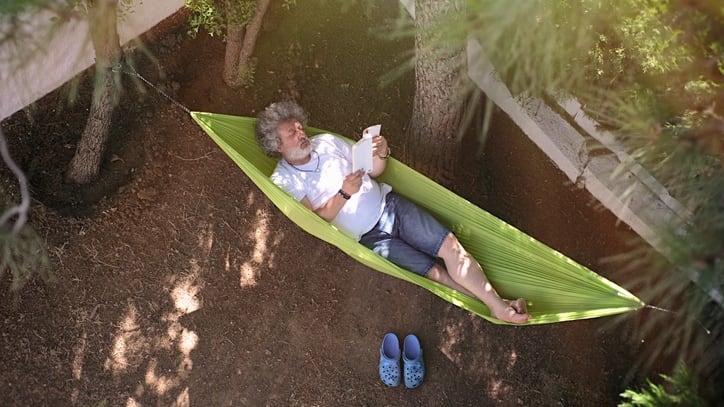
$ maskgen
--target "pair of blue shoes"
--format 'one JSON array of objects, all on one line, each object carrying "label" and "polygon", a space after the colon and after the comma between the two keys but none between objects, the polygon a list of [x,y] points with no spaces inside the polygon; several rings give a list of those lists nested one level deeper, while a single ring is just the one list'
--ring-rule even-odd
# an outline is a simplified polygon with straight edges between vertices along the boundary
[{"label": "pair of blue shoes", "polygon": [[396,387],[400,384],[401,374],[401,367],[400,361],[401,357],[404,364],[404,383],[407,388],[417,388],[422,382],[425,375],[425,368],[422,356],[422,351],[419,340],[416,336],[411,334],[405,337],[402,352],[401,352],[398,337],[393,333],[387,333],[383,338],[380,350],[379,373],[381,379],[383,383],[390,387]]}]

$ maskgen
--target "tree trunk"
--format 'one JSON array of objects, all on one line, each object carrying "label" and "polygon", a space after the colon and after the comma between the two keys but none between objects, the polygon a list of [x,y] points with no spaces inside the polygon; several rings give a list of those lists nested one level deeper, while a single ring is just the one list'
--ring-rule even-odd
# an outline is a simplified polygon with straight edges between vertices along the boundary
[{"label": "tree trunk", "polygon": [[98,176],[100,165],[107,139],[113,111],[118,101],[120,88],[117,75],[110,68],[119,63],[122,53],[117,28],[117,16],[116,12],[117,0],[96,0],[88,10],[88,20],[91,38],[96,55],[94,93],[87,123],[67,172],[66,177],[66,182],[80,184],[85,184],[91,182]]},{"label": "tree trunk", "polygon": [[447,44],[439,43],[439,34],[432,28],[448,14],[460,12],[457,0],[415,0],[415,24],[418,31],[415,38],[416,58],[415,72],[416,83],[411,124],[411,135],[408,139],[410,155],[410,160],[417,169],[443,185],[454,178],[459,150],[458,136],[463,116],[464,103],[461,96],[462,82],[465,65],[465,54],[463,49],[449,49]]},{"label": "tree trunk", "polygon": [[241,26],[234,24],[229,24],[227,31],[227,40],[223,78],[225,83],[230,87],[234,89],[241,87],[247,83],[251,74],[250,63],[258,36],[262,26],[263,18],[272,0],[257,0],[256,8],[251,21],[245,26]]}]

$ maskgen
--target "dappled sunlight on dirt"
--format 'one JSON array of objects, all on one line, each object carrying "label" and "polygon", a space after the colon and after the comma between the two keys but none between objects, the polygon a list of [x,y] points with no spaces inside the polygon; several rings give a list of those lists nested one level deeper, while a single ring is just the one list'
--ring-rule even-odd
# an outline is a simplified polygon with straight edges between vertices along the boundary
[{"label": "dappled sunlight on dirt", "polygon": [[496,354],[494,363],[491,356],[491,362],[486,370],[490,371],[491,364],[496,363],[500,366],[492,371],[498,370],[498,373],[492,375],[487,385],[490,394],[496,399],[502,399],[509,398],[511,393],[515,391],[516,386],[524,385],[524,382],[516,383],[506,380],[509,376],[508,372],[514,372],[518,358],[515,350],[508,351],[503,351]]},{"label": "dappled sunlight on dirt", "polygon": [[511,385],[506,383],[500,376],[493,376],[491,380],[487,383],[487,392],[495,399],[500,399],[505,398],[506,395],[510,393],[513,389]]},{"label": "dappled sunlight on dirt", "polygon": [[[200,338],[197,332],[185,326],[181,320],[184,316],[198,311],[203,308],[203,300],[200,294],[204,286],[203,274],[211,272],[204,265],[208,263],[209,254],[214,244],[213,228],[209,225],[203,225],[199,230],[195,255],[189,259],[187,268],[180,274],[169,276],[167,289],[171,310],[161,314],[159,322],[167,327],[159,331],[143,325],[152,323],[148,316],[140,317],[138,307],[130,302],[118,324],[117,331],[112,342],[112,348],[104,366],[116,377],[134,373],[144,368],[143,382],[137,384],[132,397],[127,398],[126,405],[142,405],[138,400],[149,392],[160,401],[170,396],[177,401],[173,404],[179,406],[189,405],[189,392],[188,381],[194,365],[192,353],[198,346]],[[169,360],[173,361],[174,365],[169,365]]]},{"label": "dappled sunlight on dirt", "polygon": [[240,266],[239,275],[239,284],[241,288],[248,287],[252,287],[256,285],[256,280],[257,272],[254,266],[251,262],[245,262]]},{"label": "dappled sunlight on dirt", "polygon": [[[441,318],[440,327],[441,331],[437,347],[441,354],[460,371],[475,372],[474,378],[469,384],[473,386],[471,391],[484,393],[492,400],[499,402],[510,399],[516,393],[519,386],[525,386],[529,376],[526,372],[530,363],[521,354],[521,349],[528,349],[533,342],[525,335],[525,327],[514,327],[492,324],[471,315],[460,315],[457,308],[447,305]],[[521,333],[526,339],[518,339]]]},{"label": "dappled sunlight on dirt", "polygon": [[83,332],[73,352],[74,354],[72,366],[73,377],[77,380],[81,378],[83,366],[83,361],[87,344],[87,333]]},{"label": "dappled sunlight on dirt", "polygon": [[175,373],[164,375],[158,373],[158,362],[156,358],[152,358],[148,364],[145,375],[145,383],[147,387],[157,395],[162,396],[166,394],[169,391],[177,387],[180,383],[180,378]]},{"label": "dappled sunlight on dirt", "polygon": [[115,337],[110,355],[106,360],[104,367],[112,372],[114,376],[125,373],[129,366],[129,357],[144,351],[147,345],[147,341],[141,335],[139,331],[140,328],[136,321],[137,313],[136,307],[131,304],[127,306],[127,310],[120,323]]},{"label": "dappled sunlight on dirt", "polygon": [[[197,347],[199,340],[197,333],[185,327],[178,321],[181,316],[197,310],[201,307],[201,302],[198,298],[199,287],[191,279],[187,278],[178,281],[176,286],[171,288],[171,295],[175,310],[160,318],[168,325],[165,336],[144,335],[145,330],[138,321],[138,310],[130,303],[120,323],[112,345],[112,350],[105,364],[106,369],[111,370],[114,376],[119,376],[137,371],[146,363],[143,384],[138,384],[134,392],[135,398],[142,397],[148,390],[156,397],[162,397],[172,392],[178,391],[176,399],[181,403],[176,405],[188,405],[188,387],[180,389],[188,379],[193,367],[191,352]],[[168,366],[160,367],[159,357],[167,358],[169,352],[179,352],[173,359],[177,361],[175,369]],[[133,398],[129,398],[126,405],[140,405]],[[175,343],[175,350],[171,347]]]},{"label": "dappled sunlight on dirt", "polygon": [[263,260],[267,251],[266,242],[268,238],[268,224],[267,219],[263,211],[257,209],[256,216],[257,218],[255,227],[253,227],[253,241],[255,241],[255,247],[252,256],[252,260],[256,263],[261,263]]},{"label": "dappled sunlight on dirt", "polygon": [[458,367],[462,367],[464,363],[462,359],[463,356],[457,348],[462,340],[461,336],[464,334],[464,328],[460,326],[460,323],[449,323],[443,327],[443,331],[441,336],[440,351],[453,363]]},{"label": "dappled sunlight on dirt", "polygon": [[[87,344],[87,334],[84,330],[81,336],[78,341],[77,345],[75,346],[73,351],[74,355],[72,365],[72,370],[73,378],[77,381],[81,379],[83,371],[83,358],[84,360]],[[70,398],[73,403],[77,403],[80,389],[75,385],[71,392]]]},{"label": "dappled sunlight on dirt", "polygon": [[252,287],[256,285],[259,272],[259,266],[267,256],[268,226],[267,218],[263,212],[258,210],[256,214],[255,226],[250,229],[249,237],[255,244],[251,258],[240,265],[239,270],[239,283],[240,287]]},{"label": "dappled sunlight on dirt", "polygon": [[171,296],[177,312],[167,316],[166,320],[177,320],[179,316],[193,312],[201,308],[201,300],[198,296],[201,287],[195,282],[196,276],[192,274],[191,276],[187,276],[182,280],[172,289]]}]

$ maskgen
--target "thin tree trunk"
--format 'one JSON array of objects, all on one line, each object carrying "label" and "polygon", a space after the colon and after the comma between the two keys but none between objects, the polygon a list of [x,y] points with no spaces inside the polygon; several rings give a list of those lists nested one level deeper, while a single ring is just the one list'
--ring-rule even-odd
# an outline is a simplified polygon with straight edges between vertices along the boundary
[{"label": "thin tree trunk", "polygon": [[234,88],[238,88],[243,84],[239,74],[239,56],[241,52],[245,31],[245,26],[243,25],[229,23],[227,27],[227,36],[225,53],[223,79],[227,86]]},{"label": "thin tree trunk", "polygon": [[245,27],[241,26],[229,24],[227,32],[227,42],[225,58],[224,75],[223,73],[225,83],[230,87],[235,89],[240,87],[247,83],[250,73],[250,63],[258,36],[262,26],[263,18],[272,0],[257,0],[256,9],[251,21]]},{"label": "thin tree trunk", "polygon": [[89,7],[88,16],[91,38],[94,48],[96,57],[94,93],[87,123],[65,177],[68,183],[85,184],[94,180],[98,175],[103,154],[108,136],[113,111],[117,104],[119,95],[119,88],[116,75],[112,72],[111,67],[119,63],[122,53],[117,28],[117,16],[116,12],[117,0],[98,0]]},{"label": "thin tree trunk", "polygon": [[459,150],[458,136],[463,116],[464,103],[460,96],[461,80],[465,65],[465,54],[463,49],[447,49],[437,41],[437,33],[432,29],[446,14],[459,12],[456,0],[415,0],[415,24],[418,31],[415,39],[416,55],[415,73],[416,77],[416,85],[411,124],[411,135],[408,139],[411,154],[410,159],[415,167],[433,179],[444,184],[454,178]]}]

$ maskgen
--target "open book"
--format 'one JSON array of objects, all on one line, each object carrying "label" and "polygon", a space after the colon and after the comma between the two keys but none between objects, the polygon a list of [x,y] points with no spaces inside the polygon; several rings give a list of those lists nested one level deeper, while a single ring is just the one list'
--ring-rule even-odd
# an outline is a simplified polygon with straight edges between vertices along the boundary
[{"label": "open book", "polygon": [[380,124],[368,127],[363,132],[362,138],[352,146],[352,157],[353,171],[362,170],[367,173],[371,172],[373,168],[373,157],[372,138],[380,134],[381,128]]}]

